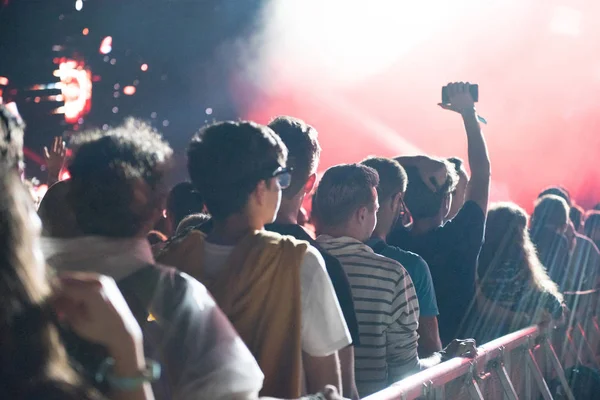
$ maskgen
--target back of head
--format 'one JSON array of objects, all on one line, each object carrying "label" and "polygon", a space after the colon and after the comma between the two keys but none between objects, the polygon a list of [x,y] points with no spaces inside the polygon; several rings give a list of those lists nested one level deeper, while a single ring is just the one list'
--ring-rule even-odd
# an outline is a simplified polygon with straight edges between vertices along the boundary
[{"label": "back of head", "polygon": [[207,209],[216,220],[223,220],[232,215],[243,211],[248,202],[249,197],[259,182],[270,177],[275,170],[286,165],[287,149],[280,139],[270,128],[251,122],[221,122],[202,128],[192,140],[188,149],[188,169],[191,181],[204,198]]},{"label": "back of head", "polygon": [[70,180],[64,180],[56,183],[50,187],[44,196],[38,209],[38,214],[42,222],[44,236],[60,238],[70,238],[80,235],[80,231],[77,222],[72,206],[68,201],[68,194],[70,190]]},{"label": "back of head", "polygon": [[189,215],[202,212],[204,208],[204,202],[199,192],[195,190],[195,188],[193,184],[189,182],[181,182],[174,186],[171,190],[167,198],[167,213],[173,221],[173,227],[177,227],[184,218]]},{"label": "back of head", "polygon": [[569,213],[569,217],[576,231],[578,231],[581,229],[583,221],[584,211],[581,207],[575,204],[573,204],[570,208]]},{"label": "back of head", "polygon": [[441,160],[446,164],[448,175],[445,183],[441,186],[437,192],[431,191],[421,178],[418,167],[407,167],[405,168],[408,179],[408,184],[405,197],[405,202],[412,216],[416,220],[437,217],[440,213],[445,201],[455,189],[458,182],[458,177],[453,166],[447,160]]},{"label": "back of head", "polygon": [[22,120],[11,112],[5,105],[0,104],[0,163],[14,169],[21,170],[23,167],[23,156],[24,130],[25,126]]},{"label": "back of head", "polygon": [[288,150],[287,166],[293,168],[291,185],[287,189],[283,190],[283,195],[288,198],[295,197],[305,185],[309,177],[316,172],[320,156],[321,149],[317,138],[318,134],[315,128],[307,124],[303,121],[299,119],[287,116],[279,116],[271,121],[268,125],[282,140]]},{"label": "back of head", "polygon": [[406,191],[408,183],[408,178],[405,170],[396,160],[380,157],[369,157],[360,163],[372,168],[377,171],[379,178],[379,183],[377,187],[379,202],[382,203],[400,193],[404,194]]},{"label": "back of head", "polygon": [[538,194],[538,198],[541,198],[547,195],[552,195],[560,197],[566,201],[569,207],[570,206],[572,205],[572,200],[569,192],[566,188],[559,186],[550,186],[541,191],[539,195]]},{"label": "back of head", "polygon": [[488,211],[485,234],[485,240],[479,258],[479,266],[478,270],[481,277],[484,275],[492,264],[501,265],[505,260],[509,260],[513,262],[521,262],[524,253],[523,248],[526,241],[529,240],[527,228],[528,224],[528,216],[525,210],[513,203],[500,203],[492,204]]},{"label": "back of head", "polygon": [[557,285],[550,279],[538,257],[535,247],[531,240],[528,230],[528,214],[524,209],[513,203],[505,202],[492,204],[488,211],[484,243],[481,250],[478,263],[478,276],[484,280],[487,273],[493,273],[494,269],[508,264],[519,268],[520,273],[530,279],[533,286],[540,290],[549,292],[559,296]]},{"label": "back of head", "polygon": [[569,207],[564,198],[551,194],[540,197],[536,202],[532,217],[532,227],[534,231],[541,229],[548,229],[554,231],[564,231],[568,223]]},{"label": "back of head", "polygon": [[586,212],[584,231],[586,236],[587,236],[593,240],[597,243],[600,243],[600,211],[594,210]]},{"label": "back of head", "polygon": [[372,191],[379,185],[379,178],[377,173],[373,168],[359,164],[343,164],[329,168],[322,177],[313,200],[313,214],[318,225],[333,227],[343,226],[360,207],[375,207],[375,199]]},{"label": "back of head", "polygon": [[131,118],[122,125],[107,131],[95,131],[81,134],[76,137],[73,144],[74,156],[69,168],[71,176],[69,199],[73,207],[79,226],[84,234],[114,237],[124,237],[145,236],[159,216],[165,198],[164,177],[170,164],[172,149],[152,127],[142,122]]}]

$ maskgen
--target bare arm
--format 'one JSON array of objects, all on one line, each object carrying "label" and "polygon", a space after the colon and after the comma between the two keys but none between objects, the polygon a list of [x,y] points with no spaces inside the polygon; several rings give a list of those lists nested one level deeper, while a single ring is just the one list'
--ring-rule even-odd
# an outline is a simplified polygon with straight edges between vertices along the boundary
[{"label": "bare arm", "polygon": [[421,316],[419,319],[419,327],[417,331],[419,333],[418,352],[420,357],[427,357],[442,350],[441,340],[439,334],[438,321],[436,316]]},{"label": "bare arm", "polygon": [[490,180],[491,172],[490,161],[487,148],[477,116],[473,100],[469,92],[469,83],[453,83],[448,85],[450,104],[439,104],[442,108],[460,113],[462,117],[467,135],[469,164],[471,172],[471,178],[467,187],[467,191],[465,201],[473,201],[478,204],[485,214],[488,206]]},{"label": "bare arm", "polygon": [[304,369],[307,385],[307,389],[308,393],[318,393],[327,385],[333,385],[339,390],[341,390],[342,382],[338,352],[336,352],[328,356],[320,357],[312,356],[305,352],[303,352],[303,361]]},{"label": "bare arm", "polygon": [[350,398],[353,400],[357,400],[360,398],[357,389],[355,380],[354,359],[354,347],[350,345],[339,351],[339,357],[341,369],[342,380],[343,390],[342,395]]}]

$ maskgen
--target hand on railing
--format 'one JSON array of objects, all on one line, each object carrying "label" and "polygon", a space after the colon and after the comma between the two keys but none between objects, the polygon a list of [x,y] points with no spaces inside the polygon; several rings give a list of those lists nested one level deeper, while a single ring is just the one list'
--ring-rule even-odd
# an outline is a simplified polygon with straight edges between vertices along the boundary
[{"label": "hand on railing", "polygon": [[464,357],[473,358],[477,356],[477,350],[476,343],[475,339],[455,339],[439,353],[442,355],[442,362],[451,359],[455,357]]}]

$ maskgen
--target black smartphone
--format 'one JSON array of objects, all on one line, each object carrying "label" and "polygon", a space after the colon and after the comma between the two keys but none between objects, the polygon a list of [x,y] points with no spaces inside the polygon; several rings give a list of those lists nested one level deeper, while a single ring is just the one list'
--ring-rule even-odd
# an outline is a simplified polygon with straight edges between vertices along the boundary
[{"label": "black smartphone", "polygon": [[[469,90],[474,102],[478,102],[479,96],[479,88],[478,84],[473,84],[469,85]],[[449,96],[448,93],[448,88],[449,87],[445,86],[442,89],[442,103],[445,104],[449,104],[450,102]]]}]

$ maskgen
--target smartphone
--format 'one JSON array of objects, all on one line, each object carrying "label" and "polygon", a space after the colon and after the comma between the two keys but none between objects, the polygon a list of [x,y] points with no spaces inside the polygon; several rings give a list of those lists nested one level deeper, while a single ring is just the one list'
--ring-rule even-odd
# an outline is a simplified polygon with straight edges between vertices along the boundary
[{"label": "smartphone", "polygon": [[[469,91],[474,102],[478,102],[479,94],[479,88],[478,84],[473,84],[469,85]],[[445,86],[442,89],[442,103],[445,104],[449,104],[450,100],[448,94],[448,88],[449,87]]]}]

